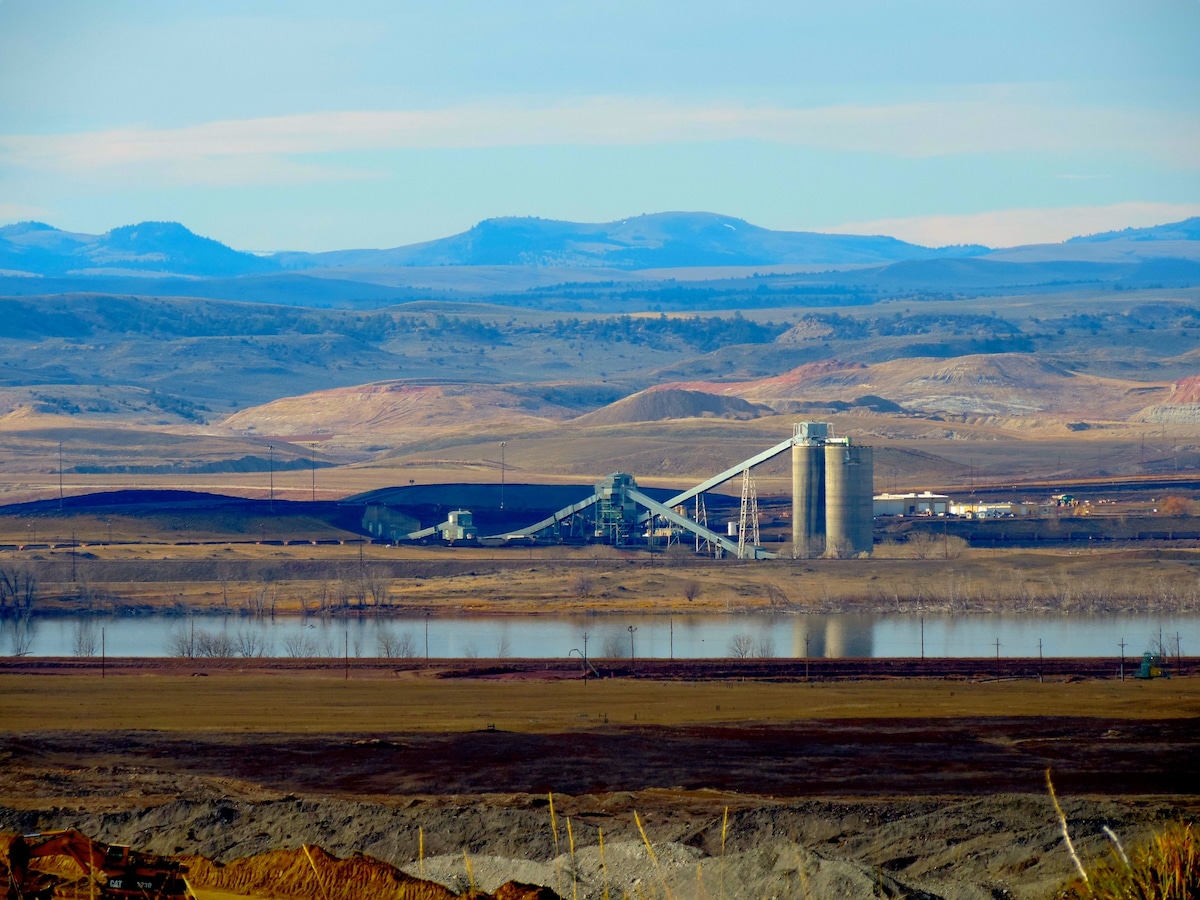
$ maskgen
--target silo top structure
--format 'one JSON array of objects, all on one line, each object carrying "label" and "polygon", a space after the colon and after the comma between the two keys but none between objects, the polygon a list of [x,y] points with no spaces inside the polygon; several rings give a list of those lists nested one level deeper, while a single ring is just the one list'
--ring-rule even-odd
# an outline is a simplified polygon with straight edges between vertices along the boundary
[{"label": "silo top structure", "polygon": [[829,423],[801,422],[796,425],[792,444],[793,460],[793,557],[810,558],[822,555],[842,558],[869,554],[873,547],[873,452],[871,447],[853,445],[848,437],[834,438]]}]

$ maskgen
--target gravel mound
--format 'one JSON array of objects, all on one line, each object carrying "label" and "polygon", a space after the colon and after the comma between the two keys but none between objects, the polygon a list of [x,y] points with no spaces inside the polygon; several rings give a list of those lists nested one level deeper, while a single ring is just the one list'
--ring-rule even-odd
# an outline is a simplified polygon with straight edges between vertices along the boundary
[{"label": "gravel mound", "polygon": [[754,419],[763,414],[762,409],[739,397],[712,394],[700,391],[672,389],[652,389],[637,393],[576,419],[576,423],[591,425],[609,425],[677,419],[711,417],[741,420]]}]

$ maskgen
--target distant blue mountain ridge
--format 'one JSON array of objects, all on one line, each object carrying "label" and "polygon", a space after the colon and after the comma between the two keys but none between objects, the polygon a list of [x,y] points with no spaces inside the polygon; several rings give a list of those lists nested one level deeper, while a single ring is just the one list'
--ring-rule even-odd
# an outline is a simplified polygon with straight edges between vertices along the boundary
[{"label": "distant blue mountain ridge", "polygon": [[343,250],[317,253],[285,252],[262,256],[236,251],[216,241],[197,235],[178,223],[148,222],[118,228],[101,235],[65,232],[42,223],[26,222],[0,227],[0,270],[41,275],[165,275],[219,277],[331,267],[494,266],[598,267],[628,269],[731,266],[885,264],[896,261],[972,256],[988,253],[988,247],[970,246],[930,249],[888,237],[771,231],[734,218],[707,213],[660,213],[597,225],[533,218],[498,218],[485,220],[464,233],[424,243],[383,250]]},{"label": "distant blue mountain ridge", "polygon": [[[342,250],[316,253],[282,252],[264,256],[241,252],[172,222],[147,222],[120,227],[100,235],[67,232],[39,222],[26,222],[0,227],[0,269],[1,273],[64,277],[145,277],[226,278],[327,268],[366,269],[395,267],[522,266],[634,270],[708,267],[793,265],[870,266],[977,258],[992,252],[987,246],[969,245],[929,248],[887,237],[768,230],[735,218],[709,213],[667,212],[596,224],[516,217],[486,219],[465,232],[437,240],[390,249]],[[1071,242],[1200,240],[1200,217],[1176,223],[1074,238]]]},{"label": "distant blue mountain ridge", "polygon": [[310,268],[316,266],[447,266],[514,265],[579,268],[604,267],[627,270],[692,267],[846,264],[881,265],[903,260],[974,256],[989,252],[989,248],[976,245],[930,249],[888,237],[774,231],[755,226],[740,219],[709,213],[668,212],[640,216],[609,223],[589,224],[534,218],[496,218],[485,220],[464,233],[429,242],[386,250],[356,250],[309,254],[282,253],[274,256],[284,268]]}]

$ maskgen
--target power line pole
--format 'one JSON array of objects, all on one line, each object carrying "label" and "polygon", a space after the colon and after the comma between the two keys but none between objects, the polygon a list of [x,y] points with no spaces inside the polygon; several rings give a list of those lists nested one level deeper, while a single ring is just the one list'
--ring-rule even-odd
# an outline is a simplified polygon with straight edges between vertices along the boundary
[{"label": "power line pole", "polygon": [[58,443],[58,471],[59,493],[59,508],[63,509],[63,468],[62,445],[61,439]]},{"label": "power line pole", "polygon": [[1119,645],[1121,653],[1120,662],[1120,679],[1122,683],[1125,680],[1124,669],[1124,660],[1126,643],[1122,637]]}]

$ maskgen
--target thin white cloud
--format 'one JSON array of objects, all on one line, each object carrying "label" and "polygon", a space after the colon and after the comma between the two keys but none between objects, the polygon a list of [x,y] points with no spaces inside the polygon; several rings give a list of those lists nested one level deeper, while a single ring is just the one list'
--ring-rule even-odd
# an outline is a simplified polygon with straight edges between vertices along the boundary
[{"label": "thin white cloud", "polygon": [[49,214],[45,208],[10,202],[0,202],[0,223],[44,218]]},{"label": "thin white cloud", "polygon": [[1158,111],[1042,106],[989,96],[977,102],[955,101],[887,105],[796,108],[719,105],[695,106],[620,97],[601,97],[554,105],[488,104],[430,110],[321,112],[244,120],[215,121],[174,129],[135,127],[69,134],[0,136],[0,164],[83,176],[116,168],[135,167],[143,176],[153,174],[144,167],[157,167],[165,180],[188,182],[300,181],[350,176],[349,168],[330,169],[321,158],[336,154],[436,148],[481,148],[550,145],[631,145],[734,140],[765,141],[837,151],[868,152],[915,158],[990,152],[1117,152],[1145,161],[1187,168],[1200,167],[1200,119]]},{"label": "thin white cloud", "polygon": [[833,233],[888,235],[926,246],[940,246],[975,243],[993,247],[1009,247],[1027,244],[1056,243],[1078,236],[1133,227],[1146,227],[1200,215],[1200,204],[1183,204],[1128,202],[1105,206],[1085,206],[1042,209],[1013,209],[963,215],[934,215],[839,224],[823,230]]}]

